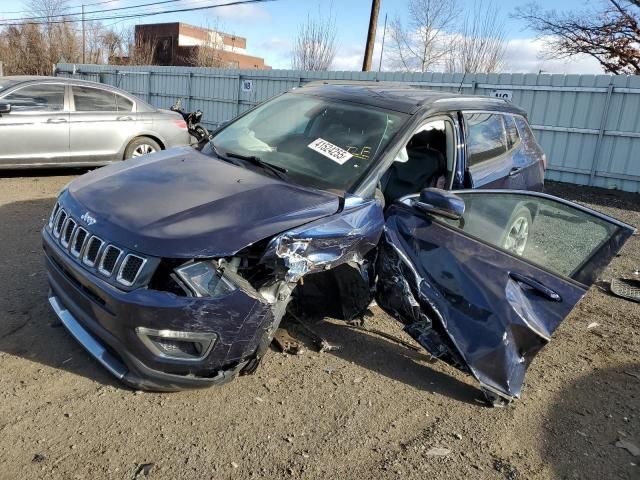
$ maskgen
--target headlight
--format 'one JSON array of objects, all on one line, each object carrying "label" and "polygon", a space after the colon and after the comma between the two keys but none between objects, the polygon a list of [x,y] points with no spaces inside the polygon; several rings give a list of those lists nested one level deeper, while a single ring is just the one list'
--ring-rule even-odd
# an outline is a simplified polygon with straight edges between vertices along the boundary
[{"label": "headlight", "polygon": [[225,277],[223,273],[213,261],[198,261],[176,268],[175,270],[176,274],[193,293],[196,297],[220,297],[229,294],[238,288],[233,283]]}]

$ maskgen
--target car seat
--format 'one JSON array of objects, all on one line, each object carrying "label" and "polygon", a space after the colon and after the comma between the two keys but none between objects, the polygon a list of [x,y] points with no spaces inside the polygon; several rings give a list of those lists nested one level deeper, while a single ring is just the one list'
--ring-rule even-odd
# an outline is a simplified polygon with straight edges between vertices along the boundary
[{"label": "car seat", "polygon": [[445,158],[442,152],[432,146],[437,144],[437,137],[445,133],[436,131],[424,131],[414,135],[406,147],[408,158],[406,162],[400,163],[394,162],[381,180],[385,198],[387,204],[391,204],[393,201],[406,195],[420,192],[424,188],[435,186],[440,178],[446,173],[446,165]]}]

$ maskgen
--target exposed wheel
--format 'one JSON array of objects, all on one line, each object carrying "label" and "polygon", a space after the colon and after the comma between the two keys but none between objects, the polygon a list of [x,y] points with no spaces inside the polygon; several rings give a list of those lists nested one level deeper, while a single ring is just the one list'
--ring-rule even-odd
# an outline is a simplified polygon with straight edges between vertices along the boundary
[{"label": "exposed wheel", "polygon": [[530,211],[527,207],[519,207],[511,217],[505,229],[501,243],[502,248],[517,255],[522,256],[525,250],[528,240],[532,223],[532,217]]},{"label": "exposed wheel", "polygon": [[131,141],[127,147],[125,151],[125,159],[129,159],[156,152],[160,151],[161,149],[160,145],[155,141],[148,137],[138,137]]}]

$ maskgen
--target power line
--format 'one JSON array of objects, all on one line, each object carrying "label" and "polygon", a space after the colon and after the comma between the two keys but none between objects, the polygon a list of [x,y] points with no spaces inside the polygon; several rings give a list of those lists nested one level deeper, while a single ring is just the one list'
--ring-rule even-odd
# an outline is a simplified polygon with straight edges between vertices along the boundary
[{"label": "power line", "polygon": [[[228,3],[178,9],[154,12],[128,14],[126,15],[104,16],[88,19],[89,20],[114,20],[161,15],[172,13],[177,13],[197,11],[222,7],[258,3],[264,3],[276,0],[236,0]],[[81,19],[63,18],[59,20],[52,20],[45,23],[50,24],[78,23],[82,21]],[[12,26],[35,25],[41,25],[43,22],[17,22],[15,23],[0,23],[0,27]]]},{"label": "power line", "polygon": [[[23,13],[27,14],[32,13],[34,12],[30,10],[21,10],[19,11],[8,11],[0,12],[0,15],[9,14],[18,14]],[[118,0],[103,0],[103,1],[85,4],[85,6],[92,6],[113,3]],[[70,6],[68,7],[64,7],[60,10],[68,10],[80,8],[81,7],[74,6]]]},{"label": "power line", "polygon": [[[119,7],[107,9],[90,11],[84,12],[85,13],[80,12],[73,14],[46,15],[38,16],[14,18],[0,19],[1,24],[7,24],[3,22],[18,21],[22,23],[26,20],[41,20],[52,19],[82,14],[84,15],[97,14],[101,14],[108,12],[124,10],[144,7],[177,2],[182,0],[164,0],[160,1],[157,1],[150,3],[131,6]],[[82,9],[89,5],[83,5]],[[53,21],[49,21],[48,23],[53,23]]]}]

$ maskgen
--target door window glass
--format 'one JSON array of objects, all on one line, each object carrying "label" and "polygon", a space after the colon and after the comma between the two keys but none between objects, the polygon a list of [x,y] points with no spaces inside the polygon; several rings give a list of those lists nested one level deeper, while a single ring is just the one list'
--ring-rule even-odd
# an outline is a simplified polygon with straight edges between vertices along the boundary
[{"label": "door window glass", "polygon": [[112,111],[117,111],[116,100],[115,93],[104,90],[94,88],[80,87],[74,86],[73,91],[75,110],[79,112]]},{"label": "door window glass", "polygon": [[64,85],[54,84],[44,84],[40,85],[33,85],[22,88],[17,91],[10,94],[3,99],[5,102],[10,104],[13,112],[43,112],[62,111],[64,108]]},{"label": "door window glass", "polygon": [[502,115],[498,114],[476,113],[464,114],[467,131],[467,145],[468,165],[472,166],[482,162],[501,155],[507,151],[507,144],[505,132],[503,124]]},{"label": "door window glass", "polygon": [[513,148],[517,144],[519,140],[519,136],[515,121],[512,115],[505,115],[504,118],[506,132],[508,141],[508,145],[509,149]]},{"label": "door window glass", "polygon": [[465,201],[465,212],[459,220],[442,219],[449,224],[487,243],[521,257],[552,272],[568,277],[574,277],[582,267],[618,230],[618,226],[589,212],[553,199],[525,194],[505,193],[455,193]]},{"label": "door window glass", "polygon": [[116,95],[117,103],[117,109],[118,111],[122,111],[131,112],[133,109],[133,102],[130,100],[120,95]]}]

